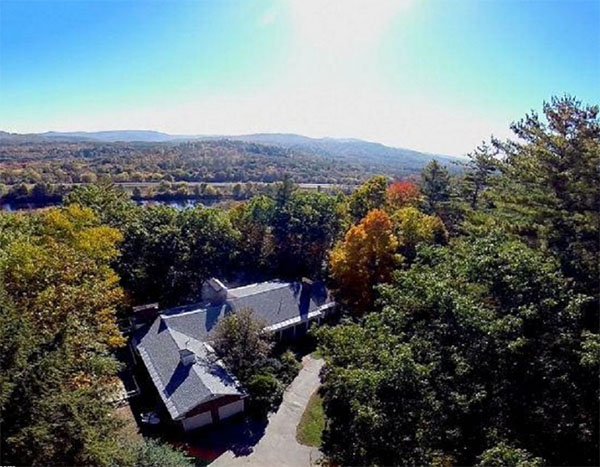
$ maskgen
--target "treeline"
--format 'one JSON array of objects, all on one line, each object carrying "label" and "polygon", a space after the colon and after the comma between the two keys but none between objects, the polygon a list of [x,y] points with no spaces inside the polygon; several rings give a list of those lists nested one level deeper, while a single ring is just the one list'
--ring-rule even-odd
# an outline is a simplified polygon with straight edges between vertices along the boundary
[{"label": "treeline", "polygon": [[164,305],[197,300],[201,284],[205,279],[214,276],[240,282],[276,277],[291,278],[306,276],[324,277],[327,252],[340,235],[348,221],[346,196],[298,190],[287,177],[271,195],[260,195],[229,209],[216,207],[179,210],[162,205],[140,206],[132,202],[124,192],[110,185],[94,185],[77,187],[65,197],[64,204],[90,207],[105,224],[118,229],[123,237],[120,247],[120,255],[113,264],[132,300],[136,303],[158,300]]},{"label": "treeline", "polygon": [[[364,201],[356,211],[358,220],[330,255],[329,268],[339,298],[351,320],[339,326],[316,331],[325,360],[322,391],[327,422],[322,449],[335,465],[483,465],[488,466],[599,465],[599,370],[600,358],[599,320],[600,128],[597,106],[586,106],[566,96],[544,105],[543,118],[533,113],[511,126],[518,139],[485,144],[472,153],[469,169],[462,177],[452,177],[434,162],[423,171],[420,189],[423,199],[408,206],[400,210],[391,209],[381,182],[363,185]],[[437,218],[441,218],[450,235],[448,244]],[[409,194],[413,189],[398,187],[397,193]]]},{"label": "treeline", "polygon": [[92,183],[104,179],[116,182],[259,182],[269,183],[280,181],[287,175],[297,182],[355,184],[376,173],[387,173],[398,176],[405,176],[412,173],[395,166],[337,159],[308,152],[258,144],[227,140],[179,143],[104,143],[82,142],[17,142],[5,140],[0,142],[0,182],[9,185],[24,183]]},{"label": "treeline", "polygon": [[[246,200],[260,194],[273,195],[276,190],[275,184],[257,183],[250,182],[219,185],[213,185],[206,183],[198,183],[192,184],[185,182],[176,183],[162,182],[155,185],[125,187],[116,185],[135,200],[178,201],[179,200],[206,200],[211,201],[223,199]],[[77,185],[38,183],[31,185],[22,183],[9,187],[0,184],[0,204],[5,203],[32,203],[42,206],[60,203],[66,195],[72,191]],[[97,182],[100,184],[112,184],[108,179]]]}]

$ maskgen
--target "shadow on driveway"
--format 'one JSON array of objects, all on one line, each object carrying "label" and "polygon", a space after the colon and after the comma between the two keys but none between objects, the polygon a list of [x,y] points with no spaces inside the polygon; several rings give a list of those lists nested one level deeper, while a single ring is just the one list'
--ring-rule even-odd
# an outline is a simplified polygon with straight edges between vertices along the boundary
[{"label": "shadow on driveway", "polygon": [[252,453],[254,447],[263,436],[267,425],[267,420],[258,420],[243,416],[226,421],[219,425],[213,425],[182,435],[181,441],[172,440],[173,444],[183,449],[194,458],[209,462],[214,460],[227,451],[231,451],[235,457],[246,456]]}]

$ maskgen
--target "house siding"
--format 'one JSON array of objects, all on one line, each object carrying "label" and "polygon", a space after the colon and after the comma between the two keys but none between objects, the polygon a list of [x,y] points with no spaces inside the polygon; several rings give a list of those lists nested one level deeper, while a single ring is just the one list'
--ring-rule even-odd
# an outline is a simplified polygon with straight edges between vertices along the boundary
[{"label": "house siding", "polygon": [[[185,417],[181,420],[182,426],[185,431],[189,431],[209,424],[214,424],[219,422],[236,414],[244,411],[244,399],[239,396],[228,395],[206,402],[197,406],[188,412]],[[199,419],[195,418],[201,415],[201,420],[208,416],[203,414],[209,414],[208,421],[198,426],[195,421]],[[190,420],[196,420],[191,423]]]}]

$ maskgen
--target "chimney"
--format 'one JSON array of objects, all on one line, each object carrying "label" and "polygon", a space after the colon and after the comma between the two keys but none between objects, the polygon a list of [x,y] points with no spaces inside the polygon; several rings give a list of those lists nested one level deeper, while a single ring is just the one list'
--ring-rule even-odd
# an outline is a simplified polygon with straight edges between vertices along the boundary
[{"label": "chimney", "polygon": [[301,283],[301,290],[299,304],[301,314],[307,314],[309,309],[312,289],[313,281],[307,278],[302,278]]},{"label": "chimney", "polygon": [[159,314],[159,303],[151,303],[147,304],[133,307],[132,320],[135,329],[138,329],[144,325],[154,320]]},{"label": "chimney", "polygon": [[196,354],[192,351],[186,348],[187,349],[180,349],[179,352],[181,363],[186,366],[192,364],[196,361]]},{"label": "chimney", "polygon": [[203,283],[201,292],[202,294],[202,299],[209,302],[213,305],[219,305],[225,302],[227,298],[227,288],[222,282],[215,278],[210,278]]}]

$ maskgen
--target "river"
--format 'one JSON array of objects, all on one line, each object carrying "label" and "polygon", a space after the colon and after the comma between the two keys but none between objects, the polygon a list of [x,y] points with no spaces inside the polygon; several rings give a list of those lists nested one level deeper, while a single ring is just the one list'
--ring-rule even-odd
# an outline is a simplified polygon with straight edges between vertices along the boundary
[{"label": "river", "polygon": [[[145,206],[154,205],[164,205],[172,207],[176,209],[181,210],[199,205],[206,206],[214,206],[223,200],[219,199],[202,199],[166,200],[144,200],[133,200],[139,205]],[[46,207],[57,206],[61,204],[60,202],[0,202],[0,210],[10,212],[41,209]]]}]

